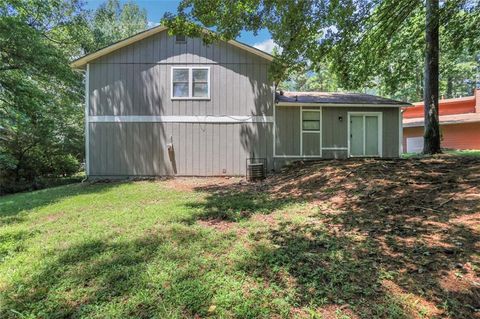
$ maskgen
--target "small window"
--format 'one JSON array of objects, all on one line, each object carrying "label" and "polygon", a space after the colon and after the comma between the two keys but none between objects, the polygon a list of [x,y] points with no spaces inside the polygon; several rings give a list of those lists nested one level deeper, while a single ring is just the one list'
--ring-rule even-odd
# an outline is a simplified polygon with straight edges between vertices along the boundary
[{"label": "small window", "polygon": [[176,35],[175,38],[175,42],[178,43],[186,43],[186,36],[184,35]]},{"label": "small window", "polygon": [[303,111],[302,116],[302,127],[303,131],[319,131],[320,129],[320,112],[314,111]]},{"label": "small window", "polygon": [[207,67],[174,67],[172,70],[172,90],[171,99],[210,99],[210,69]]}]

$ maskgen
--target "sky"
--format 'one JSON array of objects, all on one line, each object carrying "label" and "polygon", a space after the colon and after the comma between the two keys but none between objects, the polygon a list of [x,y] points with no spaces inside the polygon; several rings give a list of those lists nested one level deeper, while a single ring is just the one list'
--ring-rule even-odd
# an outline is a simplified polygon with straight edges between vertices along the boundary
[{"label": "sky", "polygon": [[[146,10],[150,26],[155,26],[163,16],[165,12],[175,12],[180,1],[168,0],[130,0]],[[271,39],[269,32],[266,30],[261,30],[256,37],[252,32],[242,32],[240,36],[237,40],[255,47],[262,50],[270,53],[273,49],[274,43]],[[86,8],[94,10],[104,2],[103,0],[86,0]],[[122,4],[127,1],[121,0]]]}]

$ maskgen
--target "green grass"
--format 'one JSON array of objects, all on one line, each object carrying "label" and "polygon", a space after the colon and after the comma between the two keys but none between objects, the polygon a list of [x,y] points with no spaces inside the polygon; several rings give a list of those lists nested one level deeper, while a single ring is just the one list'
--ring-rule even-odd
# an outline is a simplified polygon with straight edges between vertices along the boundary
[{"label": "green grass", "polygon": [[[358,210],[358,218],[350,218],[353,212],[337,210],[338,215],[328,215],[333,208],[322,202],[313,202],[306,196],[280,196],[253,188],[241,188],[226,186],[202,187],[192,190],[174,189],[169,181],[143,181],[88,184],[75,184],[32,192],[0,197],[0,318],[322,318],[322,311],[328,309],[329,318],[404,318],[419,317],[432,318],[418,301],[424,295],[441,293],[439,286],[402,270],[412,261],[422,263],[428,256],[421,250],[401,249],[403,232],[397,236],[375,237],[379,228],[377,212]],[[344,190],[335,183],[328,186],[317,185],[313,193],[326,200]],[[444,299],[454,318],[462,303],[454,304],[455,299]],[[396,294],[383,286],[386,281],[394,283],[406,291]],[[390,256],[378,243],[386,243],[397,255]],[[398,219],[399,227],[404,227],[407,219]],[[452,263],[465,262],[460,255]],[[351,189],[351,194],[361,194],[360,189]],[[386,164],[379,162],[375,172]],[[364,180],[357,186],[364,189]]]},{"label": "green grass", "polygon": [[[0,232],[0,289],[2,294],[0,318],[60,318],[71,317],[94,318],[121,317],[168,318],[202,316],[268,317],[273,313],[288,313],[289,304],[277,296],[280,287],[262,288],[262,281],[248,276],[244,271],[233,264],[242,258],[243,244],[237,240],[235,232],[220,232],[194,224],[196,219],[214,214],[223,209],[237,219],[241,211],[252,209],[267,212],[275,207],[263,197],[253,198],[235,197],[229,202],[208,202],[207,194],[200,192],[175,191],[159,182],[136,182],[86,185],[77,184],[0,198],[0,213],[2,225]],[[234,207],[241,201],[240,209]],[[243,297],[246,292],[250,298]]]}]

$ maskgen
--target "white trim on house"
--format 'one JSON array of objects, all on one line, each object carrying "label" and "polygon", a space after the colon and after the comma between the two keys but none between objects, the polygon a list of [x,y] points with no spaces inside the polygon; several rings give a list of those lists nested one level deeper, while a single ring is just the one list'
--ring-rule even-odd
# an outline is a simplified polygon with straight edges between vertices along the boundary
[{"label": "white trim on house", "polygon": [[412,105],[405,103],[407,104],[401,105],[385,104],[347,104],[325,103],[312,103],[292,102],[277,102],[276,105],[281,106],[307,106],[328,107],[381,107],[399,107],[397,108],[405,107],[409,107]]},{"label": "white trim on house", "polygon": [[[74,61],[70,65],[71,67],[77,69],[82,68],[90,62],[117,50],[139,41],[151,36],[167,30],[168,28],[164,26],[157,26],[152,28],[120,41],[106,47],[97,51],[81,57]],[[226,42],[238,48],[242,49],[265,59],[269,61],[273,61],[273,56],[265,52],[250,46],[242,43],[235,40],[230,40]],[[205,32],[212,32],[206,29],[205,29]]]},{"label": "white trim on house", "polygon": [[[299,137],[300,143],[300,151],[298,155],[294,154],[295,155],[280,155],[276,154],[276,106],[279,104],[274,104],[273,109],[274,119],[273,124],[273,158],[322,158],[324,149],[328,149],[322,147],[322,131],[323,127],[322,123],[323,119],[323,113],[321,107],[314,109],[307,109],[303,110],[300,106],[300,139]],[[305,133],[313,133],[320,134],[320,155],[303,155],[303,111],[309,111],[320,112],[320,131],[305,131]]]},{"label": "white trim on house", "polygon": [[[360,112],[347,112],[347,119],[348,120],[347,127],[347,135],[348,153],[348,157],[383,157],[383,112],[364,112],[358,111]],[[378,155],[365,155],[365,149],[366,145],[365,136],[365,116],[377,116],[378,120]],[[351,115],[358,116],[363,116],[363,137],[364,141],[363,146],[363,155],[351,155],[351,141],[350,143],[351,137]]]},{"label": "white trim on house", "polygon": [[85,109],[84,114],[85,118],[84,123],[85,121],[85,171],[87,178],[90,174],[90,170],[89,172],[90,165],[89,160],[89,119],[90,121],[89,112],[89,77],[90,65],[88,64],[86,65],[85,82]]},{"label": "white trim on house", "polygon": [[[272,153],[274,158],[275,157],[276,151],[276,128],[277,130],[276,123],[276,106],[274,102],[273,107],[273,153]],[[271,101],[275,101],[275,88],[271,91],[273,91],[272,98],[273,96],[273,100]]]},{"label": "white trim on house", "polygon": [[[302,157],[322,157],[322,110],[321,108],[315,109],[304,109],[302,106],[300,109],[301,114],[300,115],[300,153]],[[319,151],[320,151],[319,155],[304,155],[303,152],[303,134],[318,134],[319,136]],[[319,130],[314,131],[312,130],[304,130],[303,127],[303,113],[306,112],[318,112],[319,114]]]},{"label": "white trim on house", "polygon": [[348,151],[348,148],[346,147],[323,147],[322,150],[327,150],[332,151],[330,150],[339,151]]},{"label": "white trim on house", "polygon": [[401,156],[403,152],[403,113],[402,109],[399,109],[399,156]]},{"label": "white trim on house", "polygon": [[275,155],[272,157],[277,158],[290,158],[307,159],[319,159],[323,158],[321,156],[311,155],[304,156],[296,155]]},{"label": "white trim on house", "polygon": [[172,123],[273,123],[275,119],[271,116],[238,116],[234,115],[230,116],[226,115],[222,116],[206,115],[208,116],[154,116],[132,115],[127,116],[89,116],[89,123],[108,122],[115,122],[119,123],[130,122],[149,122]]},{"label": "white trim on house", "polygon": [[[170,74],[171,100],[210,100],[210,90],[211,86],[210,75],[210,67],[200,66],[172,66]],[[177,69],[184,70],[188,70],[189,75],[188,76],[188,97],[175,97],[174,94],[173,76],[174,70],[179,70]],[[207,70],[207,77],[208,91],[206,97],[193,97],[193,70]]]}]

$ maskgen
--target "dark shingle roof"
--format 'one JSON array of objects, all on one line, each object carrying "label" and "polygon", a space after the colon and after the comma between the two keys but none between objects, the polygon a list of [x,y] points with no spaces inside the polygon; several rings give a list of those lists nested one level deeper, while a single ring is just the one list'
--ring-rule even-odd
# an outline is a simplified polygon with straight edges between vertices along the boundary
[{"label": "dark shingle roof", "polygon": [[337,104],[340,105],[348,104],[368,105],[403,106],[407,106],[411,105],[410,103],[394,100],[372,95],[359,93],[340,93],[318,92],[276,92],[276,102],[299,103]]}]

